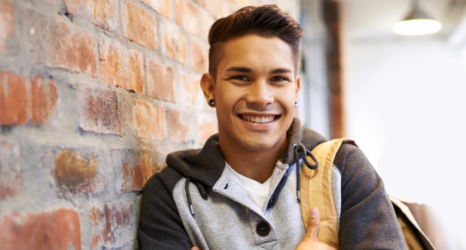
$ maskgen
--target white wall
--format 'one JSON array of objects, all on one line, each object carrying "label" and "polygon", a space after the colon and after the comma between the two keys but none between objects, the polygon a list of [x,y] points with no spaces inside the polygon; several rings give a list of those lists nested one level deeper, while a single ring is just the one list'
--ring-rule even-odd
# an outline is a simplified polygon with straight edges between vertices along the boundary
[{"label": "white wall", "polygon": [[447,235],[450,249],[466,249],[466,93],[466,62],[462,61],[458,52],[448,47],[444,41],[434,37],[392,38],[373,40],[349,40],[344,46],[346,50],[345,106],[347,130],[347,135],[356,141],[376,168],[384,180],[388,193],[393,196],[431,205],[434,209],[443,230]]}]

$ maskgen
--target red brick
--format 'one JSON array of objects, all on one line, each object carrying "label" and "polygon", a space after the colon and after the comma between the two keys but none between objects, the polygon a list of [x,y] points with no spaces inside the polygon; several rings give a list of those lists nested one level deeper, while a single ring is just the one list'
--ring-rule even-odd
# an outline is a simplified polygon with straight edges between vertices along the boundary
[{"label": "red brick", "polygon": [[153,175],[152,164],[152,154],[148,151],[144,151],[138,152],[130,150],[112,150],[113,167],[116,172],[116,182],[117,187],[121,193],[125,193],[135,191],[141,191],[149,178]]},{"label": "red brick", "polygon": [[[0,112],[0,125],[16,125],[25,124],[30,118],[32,112],[32,120],[34,124],[47,121],[49,116],[54,112],[58,97],[56,88],[52,80],[48,79],[43,79],[36,76],[32,77],[31,80],[14,75],[7,71],[0,72],[0,108],[3,112]],[[29,95],[28,89],[30,85],[31,95]]]},{"label": "red brick", "polygon": [[200,73],[204,73],[208,72],[208,50],[207,46],[202,45],[201,43],[194,39],[192,39],[191,42],[191,55],[193,67]]},{"label": "red brick", "polygon": [[167,109],[167,120],[169,132],[169,139],[173,141],[180,142],[185,142],[187,141],[187,137],[189,130],[188,126],[183,123],[180,112],[176,110],[171,109]]},{"label": "red brick", "polygon": [[157,34],[155,17],[154,17],[146,11],[132,2],[128,1],[123,7],[122,13],[123,32],[125,36],[130,40],[150,49],[157,49],[157,39],[156,34]]},{"label": "red brick", "polygon": [[7,43],[9,38],[13,35],[14,29],[14,10],[13,5],[9,2],[4,1],[0,1],[0,53],[6,53],[8,52]]},{"label": "red brick", "polygon": [[187,61],[187,42],[185,37],[178,27],[175,26],[166,22],[163,26],[163,32],[165,51],[164,51],[167,56],[185,65],[186,65]]},{"label": "red brick", "polygon": [[165,111],[164,107],[155,106],[150,103],[146,101],[137,100],[136,104],[133,108],[133,113],[134,125],[138,137],[143,137],[156,140],[164,140],[165,136],[166,124]]},{"label": "red brick", "polygon": [[63,22],[59,22],[51,27],[48,37],[48,45],[49,49],[47,52],[47,62],[49,66],[67,69],[77,72],[89,74],[96,79],[97,75],[96,53],[95,37],[78,28],[73,25],[68,25]]},{"label": "red brick", "polygon": [[118,0],[64,0],[69,13],[82,16],[83,18],[91,20],[94,24],[100,27],[109,31],[115,31],[118,27],[119,14],[118,7]]},{"label": "red brick", "polygon": [[20,249],[37,250],[47,249],[48,250],[63,250],[70,249],[81,250],[81,232],[79,215],[75,210],[64,208],[58,209],[39,212],[30,212],[24,215],[20,215],[17,211],[10,214],[6,214],[0,217],[0,243],[2,250],[16,250]]},{"label": "red brick", "polygon": [[20,149],[18,145],[0,142],[0,200],[4,199],[7,197],[13,197],[17,195],[21,192],[22,187],[22,183],[21,179],[22,173],[20,162]]},{"label": "red brick", "polygon": [[211,14],[205,11],[202,11],[201,14],[202,32],[202,38],[208,41],[208,36],[210,28],[214,22],[214,20]]},{"label": "red brick", "polygon": [[196,36],[199,36],[199,21],[198,12],[195,6],[188,1],[190,0],[175,0],[175,15],[176,23],[181,26],[185,28],[188,31]]},{"label": "red brick", "polygon": [[36,76],[31,79],[31,88],[32,110],[32,122],[35,124],[47,121],[49,116],[54,112],[57,100],[58,99],[57,90],[54,83],[51,79],[44,79]]},{"label": "red brick", "polygon": [[100,69],[102,80],[104,83],[116,85],[116,86],[139,92],[143,92],[143,54],[133,49],[129,50],[116,41],[105,38],[101,38],[99,48],[100,46]]},{"label": "red brick", "polygon": [[204,99],[202,95],[201,96],[200,79],[197,77],[191,76],[183,74],[180,71],[178,75],[181,93],[181,98],[180,98],[185,106],[190,107],[197,106],[195,107],[202,108],[200,107]]},{"label": "red brick", "polygon": [[124,128],[125,120],[122,121],[119,110],[121,106],[118,101],[117,95],[115,91],[104,89],[93,89],[86,87],[80,89],[79,98],[80,127],[84,130],[105,134],[113,134],[124,135]]},{"label": "red brick", "polygon": [[93,183],[93,179],[97,176],[97,166],[98,162],[96,158],[89,159],[86,157],[68,150],[63,150],[55,156],[55,170],[57,182],[58,187],[64,189],[68,190],[74,193],[82,191],[88,192],[92,190],[91,184]]},{"label": "red brick", "polygon": [[131,229],[136,227],[136,212],[132,203],[115,202],[110,204],[106,203],[101,206],[96,206],[91,208],[88,214],[88,218],[91,225],[90,237],[91,249],[102,249],[117,248],[132,240],[136,237],[136,231]]},{"label": "red brick", "polygon": [[28,85],[28,81],[19,76],[14,75],[7,71],[2,71],[0,74],[0,125],[16,125],[25,124],[29,119],[31,111],[31,104],[28,91],[27,92]]},{"label": "red brick", "polygon": [[160,13],[167,18],[170,19],[172,18],[172,11],[171,0],[141,0],[145,3]]},{"label": "red brick", "polygon": [[208,140],[207,139],[215,133],[215,121],[211,119],[207,119],[199,118],[197,120],[197,130],[198,138],[199,142],[204,143]]},{"label": "red brick", "polygon": [[152,60],[148,60],[146,64],[147,74],[146,72],[147,78],[147,91],[149,95],[155,98],[162,100],[171,102],[175,102],[174,87],[174,72],[172,68],[168,66],[166,67],[163,65]]}]

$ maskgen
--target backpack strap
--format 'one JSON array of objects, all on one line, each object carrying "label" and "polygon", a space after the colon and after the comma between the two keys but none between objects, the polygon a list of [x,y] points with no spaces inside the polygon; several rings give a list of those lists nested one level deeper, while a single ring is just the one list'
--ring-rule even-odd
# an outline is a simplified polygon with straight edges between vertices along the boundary
[{"label": "backpack strap", "polygon": [[[319,166],[315,171],[304,166],[301,173],[301,185],[300,189],[301,197],[301,212],[305,227],[307,228],[307,222],[309,218],[310,207],[318,207],[320,214],[320,227],[318,235],[318,241],[338,249],[339,243],[338,231],[339,219],[336,209],[332,185],[332,167],[335,156],[343,142],[354,142],[346,138],[342,138],[325,142],[318,145],[311,151],[319,163]],[[308,155],[308,160],[311,164],[316,163]]]}]

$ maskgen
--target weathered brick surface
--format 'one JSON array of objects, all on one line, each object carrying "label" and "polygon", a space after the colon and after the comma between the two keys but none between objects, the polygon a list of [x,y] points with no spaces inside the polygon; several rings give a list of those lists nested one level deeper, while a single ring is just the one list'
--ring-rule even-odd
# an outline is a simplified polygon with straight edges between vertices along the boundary
[{"label": "weathered brick surface", "polygon": [[211,0],[212,2],[211,7],[211,11],[213,15],[217,18],[220,18],[228,16],[233,10],[231,9],[231,5],[229,2],[222,0]]},{"label": "weathered brick surface", "polygon": [[10,214],[5,214],[0,217],[0,245],[2,250],[16,250],[20,249],[37,250],[63,250],[70,249],[81,250],[81,227],[78,213],[74,210],[66,208],[60,208],[58,209],[50,210],[39,212],[30,212],[24,215],[14,212]]},{"label": "weathered brick surface", "polygon": [[179,95],[180,103],[185,106],[198,109],[201,109],[205,101],[203,94],[200,87],[200,77],[189,75],[179,72],[178,77],[180,88],[181,86]]},{"label": "weathered brick surface", "polygon": [[205,45],[201,43],[195,39],[194,38],[191,42],[191,55],[193,67],[199,72],[202,73],[208,72],[208,55],[207,53],[208,49],[207,45]]},{"label": "weathered brick surface", "polygon": [[8,52],[7,43],[9,38],[13,35],[14,27],[14,10],[13,5],[9,2],[4,1],[0,1],[0,54],[2,53],[6,53]]},{"label": "weathered brick surface", "polygon": [[112,203],[106,203],[100,206],[95,206],[90,209],[88,216],[91,226],[90,232],[91,234],[91,249],[103,249],[101,248],[111,249],[123,246],[126,243],[132,240],[136,237],[136,210],[133,204],[121,202],[116,202]]},{"label": "weathered brick surface", "polygon": [[17,195],[21,192],[22,186],[22,181],[21,179],[22,175],[22,171],[20,163],[20,150],[19,145],[4,142],[0,142],[0,200],[4,199],[8,197],[13,197]]},{"label": "weathered brick surface", "polygon": [[99,55],[101,66],[100,64],[100,69],[102,80],[104,83],[116,85],[116,86],[139,92],[143,91],[143,54],[133,49],[128,50],[118,42],[105,38],[101,38],[99,45],[100,51]]},{"label": "weathered brick surface", "polygon": [[130,40],[140,44],[150,49],[157,49],[157,38],[156,36],[157,32],[156,19],[144,9],[129,1],[125,3],[122,9],[122,14],[123,32],[126,37]]},{"label": "weathered brick surface", "polygon": [[28,81],[24,79],[20,76],[14,75],[7,71],[2,71],[0,74],[0,125],[16,125],[25,124],[28,120],[30,116],[30,96],[27,90],[28,88]]},{"label": "weathered brick surface", "polygon": [[167,109],[167,118],[169,139],[173,141],[180,142],[186,142],[189,130],[189,129],[188,125],[184,122],[179,111],[171,109]]},{"label": "weathered brick surface", "polygon": [[80,124],[81,129],[98,133],[124,135],[124,127],[125,121],[121,119],[121,116],[119,111],[120,107],[116,92],[108,89],[95,89],[88,87],[84,87],[79,90],[79,102]]},{"label": "weathered brick surface", "polygon": [[89,74],[93,77],[97,77],[97,67],[96,58],[97,50],[94,36],[73,25],[62,22],[55,23],[57,24],[52,24],[48,34],[47,41],[43,41],[47,44],[43,47],[49,48],[46,52],[47,62],[50,66],[68,69],[76,72],[80,72]]},{"label": "weathered brick surface", "polygon": [[165,108],[160,106],[151,104],[150,102],[137,100],[136,104],[133,108],[133,117],[134,125],[138,137],[143,137],[156,140],[164,140],[165,136],[166,129],[166,125]]},{"label": "weathered brick surface", "polygon": [[202,31],[202,38],[208,41],[208,36],[210,28],[214,22],[214,20],[212,16],[209,12],[205,11],[201,11],[201,15]]},{"label": "weathered brick surface", "polygon": [[148,151],[142,151],[138,152],[133,150],[113,150],[112,153],[113,166],[116,172],[116,187],[119,192],[124,193],[134,191],[141,191],[148,179],[152,176],[153,172],[152,153]]},{"label": "weathered brick surface", "polygon": [[160,13],[167,18],[170,19],[172,18],[172,7],[171,0],[141,0],[145,3]]},{"label": "weathered brick surface", "polygon": [[213,135],[215,132],[216,125],[216,121],[212,119],[207,119],[204,117],[199,117],[196,122],[198,134],[198,139],[200,143],[205,143],[209,137]]},{"label": "weathered brick surface", "polygon": [[175,102],[174,85],[174,72],[172,68],[168,66],[165,66],[152,60],[148,60],[146,63],[147,74],[147,93],[151,96],[158,99],[171,102]]},{"label": "weathered brick surface", "polygon": [[32,122],[36,124],[38,123],[47,121],[49,116],[54,113],[56,103],[58,99],[57,90],[54,83],[51,79],[44,79],[36,76],[36,77],[31,78],[31,89],[32,111]]},{"label": "weathered brick surface", "polygon": [[194,4],[193,4],[188,0],[175,0],[175,13],[176,23],[184,28],[196,36],[199,36],[199,22],[198,11]]},{"label": "weathered brick surface", "polygon": [[185,65],[186,65],[187,61],[187,41],[184,35],[181,31],[180,28],[165,21],[163,30],[164,46],[164,51],[167,56]]},{"label": "weathered brick surface", "polygon": [[47,121],[48,117],[54,112],[58,97],[56,88],[52,80],[48,79],[44,79],[37,76],[31,77],[31,79],[25,79],[20,76],[14,75],[7,71],[0,72],[0,125],[18,125],[26,123],[31,117],[32,112],[32,122],[36,124],[40,122]]},{"label": "weathered brick surface", "polygon": [[91,160],[84,156],[69,150],[64,150],[55,155],[55,171],[57,183],[57,186],[62,189],[68,190],[74,193],[84,191],[89,191],[95,188],[90,186],[93,184],[94,179],[97,175],[97,169],[98,161],[94,156]]},{"label": "weathered brick surface", "polygon": [[69,12],[74,15],[79,15],[86,19],[92,20],[93,23],[98,26],[109,31],[115,31],[118,27],[119,19],[118,0],[64,0],[64,1]]}]

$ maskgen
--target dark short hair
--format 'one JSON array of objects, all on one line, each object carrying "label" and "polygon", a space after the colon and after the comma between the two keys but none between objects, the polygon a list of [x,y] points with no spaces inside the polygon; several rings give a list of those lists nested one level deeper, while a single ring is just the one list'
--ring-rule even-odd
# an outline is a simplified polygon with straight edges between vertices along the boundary
[{"label": "dark short hair", "polygon": [[209,53],[209,74],[216,78],[218,65],[223,55],[224,43],[231,40],[247,35],[253,34],[265,37],[278,37],[287,43],[291,48],[293,57],[295,64],[295,69],[297,69],[299,54],[299,47],[300,41],[303,31],[300,25],[287,13],[282,11],[275,5],[265,5],[263,6],[250,6],[244,7],[229,16],[219,19],[211,26],[208,38],[210,46]]}]

